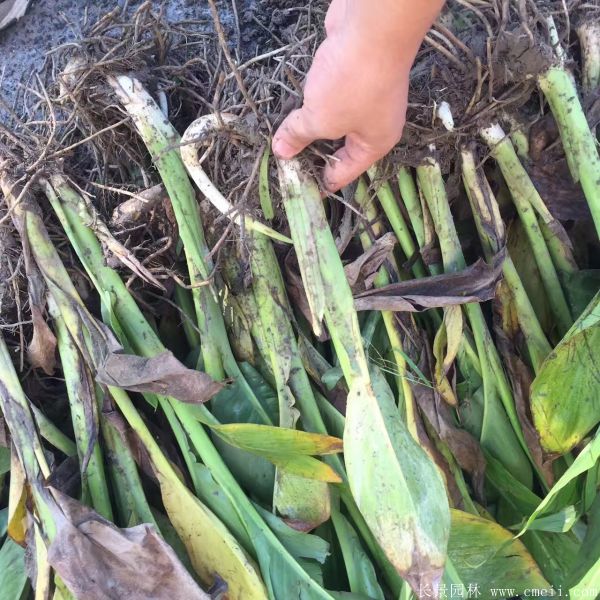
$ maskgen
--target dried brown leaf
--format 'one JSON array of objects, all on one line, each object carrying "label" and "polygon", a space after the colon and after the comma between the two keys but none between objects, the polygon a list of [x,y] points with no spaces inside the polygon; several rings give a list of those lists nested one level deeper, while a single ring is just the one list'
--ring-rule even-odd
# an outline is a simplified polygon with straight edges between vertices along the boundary
[{"label": "dried brown leaf", "polygon": [[106,385],[138,392],[150,392],[165,396],[170,396],[187,403],[198,404],[208,401],[224,387],[222,383],[216,382],[205,373],[186,368],[171,352],[167,351],[151,358],[145,358],[132,355],[112,353],[108,354],[96,373],[96,380]]},{"label": "dried brown leaf", "polygon": [[525,440],[533,458],[546,479],[547,484],[551,487],[554,481],[554,476],[551,461],[545,461],[539,435],[533,424],[529,408],[530,390],[533,379],[531,372],[517,354],[511,341],[504,333],[496,328],[496,344],[501,355],[512,387],[516,410]]},{"label": "dried brown leaf", "polygon": [[[31,304],[31,313],[33,324],[33,335],[28,348],[28,356],[32,366],[35,368],[40,368],[48,375],[53,375],[56,364],[56,359],[55,355],[57,342],[54,334],[46,322],[39,306],[35,304]],[[30,303],[32,296],[30,292]]]},{"label": "dried brown leaf", "polygon": [[81,600],[113,600],[120,597],[134,600],[183,598],[195,600],[209,600],[209,596],[201,590],[180,562],[173,550],[160,536],[153,526],[146,524],[126,529],[120,529],[91,510],[56,490],[51,491],[60,509],[53,510],[58,532],[48,547],[48,560],[74,596]]},{"label": "dried brown leaf", "polygon": [[392,253],[397,240],[393,233],[387,233],[375,241],[372,246],[359,257],[351,263],[345,266],[344,271],[354,294],[373,288],[373,281],[383,263]]},{"label": "dried brown leaf", "polygon": [[487,301],[494,297],[496,287],[501,277],[505,252],[497,253],[489,265],[481,259],[463,271],[418,279],[405,281],[362,293],[355,298],[355,305],[357,310],[383,310],[416,312],[432,308]]}]

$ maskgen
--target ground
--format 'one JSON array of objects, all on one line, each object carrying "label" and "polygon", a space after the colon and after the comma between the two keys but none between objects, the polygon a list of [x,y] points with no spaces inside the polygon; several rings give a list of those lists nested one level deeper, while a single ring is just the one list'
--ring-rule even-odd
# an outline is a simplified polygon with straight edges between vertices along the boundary
[{"label": "ground", "polygon": [[[34,0],[26,16],[19,22],[0,33],[0,93],[5,100],[12,101],[20,82],[30,76],[38,69],[42,68],[48,51],[77,37],[80,31],[86,28],[86,24],[95,22],[98,17],[123,4],[124,0],[40,0]],[[266,17],[272,20],[277,18],[278,9],[270,6],[271,10],[264,10],[265,5],[274,4],[268,0],[226,0],[219,3],[224,24],[235,36],[232,3],[235,1],[239,22],[243,25],[241,35],[242,53],[247,54],[256,52],[256,43],[266,34],[254,20],[255,12],[261,12],[261,21],[267,25]],[[158,10],[162,4],[170,17],[176,20],[183,19],[201,19],[209,22],[206,2],[199,0],[165,0],[154,2]],[[129,7],[141,4],[140,0],[130,0]]]}]

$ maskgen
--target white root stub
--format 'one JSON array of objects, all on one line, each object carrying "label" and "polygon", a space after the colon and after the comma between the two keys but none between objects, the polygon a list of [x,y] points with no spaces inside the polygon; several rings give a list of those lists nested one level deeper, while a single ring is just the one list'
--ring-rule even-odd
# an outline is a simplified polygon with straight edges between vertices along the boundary
[{"label": "white root stub", "polygon": [[247,216],[240,215],[236,208],[226,199],[206,174],[200,163],[199,149],[213,139],[215,133],[225,126],[235,121],[237,117],[229,113],[220,113],[221,121],[214,115],[206,115],[193,122],[184,133],[180,150],[180,154],[189,174],[199,189],[216,209],[239,226],[244,225],[247,230],[254,230],[281,242],[292,243],[287,237],[275,231],[271,228]]}]

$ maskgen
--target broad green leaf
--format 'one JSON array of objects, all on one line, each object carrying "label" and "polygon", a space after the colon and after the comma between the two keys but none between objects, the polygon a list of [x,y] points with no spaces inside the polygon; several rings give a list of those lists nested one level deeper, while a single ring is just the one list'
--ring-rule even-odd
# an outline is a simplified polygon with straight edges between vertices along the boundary
[{"label": "broad green leaf", "polygon": [[[223,457],[239,482],[246,488],[265,502],[271,498],[274,484],[275,469],[267,460],[239,449],[224,442],[214,434],[213,439]],[[253,404],[247,396],[246,387],[235,381],[231,386],[221,391],[211,402],[211,410],[215,417],[223,423],[254,423],[265,424],[264,418],[256,410]],[[277,395],[272,388],[252,366],[246,363],[240,363],[240,369],[263,409],[273,423],[278,419]]]},{"label": "broad green leaf", "polygon": [[8,537],[0,549],[0,593],[2,600],[20,600],[27,585],[27,575],[25,567],[25,550]]},{"label": "broad green leaf", "polygon": [[236,508],[220,486],[217,484],[208,468],[193,457],[192,465],[195,470],[197,480],[199,484],[197,494],[198,498],[210,508],[228,528],[237,540],[246,550],[251,551],[252,547],[252,542]]},{"label": "broad green leaf", "polygon": [[439,471],[421,447],[416,444],[405,425],[386,380],[376,369],[371,369],[373,387],[356,385],[350,391],[344,438],[346,463],[349,473],[353,473],[350,483],[354,497],[365,519],[389,558],[399,572],[404,574],[416,590],[441,576],[445,562],[450,518],[444,484]]},{"label": "broad green leaf", "polygon": [[[562,586],[573,565],[574,558],[579,550],[579,545],[573,535],[568,533],[552,533],[531,530],[525,533],[522,537],[523,542],[533,556],[547,580],[551,582],[555,587]],[[506,527],[523,522],[536,508],[541,501],[539,497],[518,481],[495,459],[487,455],[486,459],[487,463],[486,475],[488,481],[499,495],[498,506],[496,517],[499,523]]]},{"label": "broad green leaf", "polygon": [[[521,541],[513,538],[511,533],[496,523],[471,514],[452,509],[452,523],[448,550],[451,561],[463,582],[473,590],[478,589],[477,599],[484,600],[490,598],[511,598],[531,589],[539,589],[550,590],[551,586],[546,580],[534,560]],[[491,590],[498,590],[495,596]]]},{"label": "broad green leaf", "polygon": [[576,319],[584,312],[600,288],[600,270],[597,269],[593,270],[580,270],[564,275],[567,278],[564,286],[565,292],[569,301],[573,315]]},{"label": "broad green leaf", "polygon": [[360,540],[353,527],[337,508],[332,510],[332,520],[342,552],[344,564],[352,592],[376,600],[384,600],[384,594],[377,580],[376,572],[372,563],[361,544]]},{"label": "broad green leaf", "polygon": [[159,481],[164,505],[172,524],[185,546],[195,570],[206,585],[212,585],[216,573],[227,583],[229,595],[232,599],[242,600],[267,598],[267,592],[254,564],[220,520],[210,511],[180,482],[162,473],[157,469],[156,473]]},{"label": "broad green leaf", "polygon": [[531,388],[531,409],[535,425],[540,435],[540,441],[547,451],[563,454],[569,451],[579,443],[600,420],[600,293],[592,302],[559,344],[544,362]]},{"label": "broad green leaf", "polygon": [[442,477],[435,466],[407,430],[385,379],[379,374],[383,384],[376,386],[372,384],[353,297],[324,210],[320,192],[315,180],[304,172],[298,160],[278,162],[282,196],[310,310],[313,332],[319,336],[325,319],[349,390],[344,438],[344,454],[350,488],[361,513],[390,563],[417,590],[425,583],[437,585],[443,572],[450,521],[448,502]]},{"label": "broad green leaf", "polygon": [[329,554],[329,544],[322,538],[317,535],[302,532],[292,528],[279,518],[270,512],[255,504],[255,507],[281,542],[294,558],[299,559],[310,559],[322,564],[324,563]]}]

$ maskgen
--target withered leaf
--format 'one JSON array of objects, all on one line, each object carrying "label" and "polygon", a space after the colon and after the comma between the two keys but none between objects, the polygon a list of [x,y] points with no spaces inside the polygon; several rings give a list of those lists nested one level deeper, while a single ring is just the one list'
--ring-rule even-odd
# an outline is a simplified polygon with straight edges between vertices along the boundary
[{"label": "withered leaf", "polygon": [[496,286],[501,277],[505,252],[503,251],[495,255],[490,265],[480,259],[476,263],[462,271],[419,279],[404,281],[361,293],[355,297],[355,306],[358,311],[373,310],[380,310],[418,312],[426,309],[440,307],[487,301],[494,297]]},{"label": "withered leaf", "polygon": [[359,257],[351,263],[345,266],[344,269],[346,276],[354,294],[363,291],[371,289],[373,285],[373,281],[383,263],[391,254],[396,243],[396,236],[392,233],[387,233],[375,241],[372,246]]},{"label": "withered leaf", "polygon": [[126,598],[133,600],[183,598],[195,600],[209,600],[209,596],[201,590],[180,562],[175,553],[161,537],[152,525],[144,524],[126,529],[120,529],[91,510],[53,488],[52,493],[58,506],[53,510],[58,532],[48,547],[48,561],[68,587],[72,594],[80,600],[113,600],[117,598]]},{"label": "withered leaf", "polygon": [[151,358],[146,358],[133,355],[112,353],[108,354],[96,373],[97,381],[106,385],[138,392],[150,392],[165,396],[171,396],[183,402],[195,404],[203,403],[209,400],[223,388],[223,384],[215,381],[205,373],[186,368],[171,352],[167,351]]},{"label": "withered leaf", "polygon": [[[46,322],[38,305],[31,304],[31,313],[33,324],[33,335],[30,343],[28,347],[28,356],[32,366],[35,368],[40,368],[48,375],[52,375],[54,371],[56,363],[55,354],[57,341],[52,331]],[[32,297],[30,293],[30,301]]]},{"label": "withered leaf", "polygon": [[447,444],[460,467],[470,475],[475,495],[479,500],[483,502],[483,489],[485,469],[485,459],[478,441],[466,430],[458,428],[453,422],[451,414],[451,408],[431,388],[415,382],[412,387],[416,403],[440,438]]},{"label": "withered leaf", "polygon": [[495,327],[497,346],[507,371],[513,392],[517,414],[520,422],[525,440],[533,458],[546,479],[547,484],[551,487],[554,482],[554,476],[551,460],[545,460],[538,432],[534,426],[531,416],[529,406],[530,390],[533,379],[532,375],[528,368],[517,354],[513,342],[500,330]]}]

